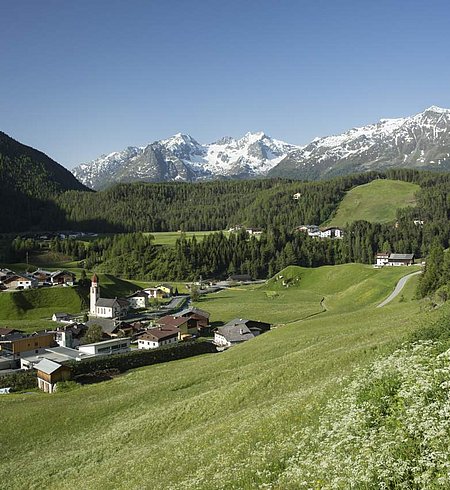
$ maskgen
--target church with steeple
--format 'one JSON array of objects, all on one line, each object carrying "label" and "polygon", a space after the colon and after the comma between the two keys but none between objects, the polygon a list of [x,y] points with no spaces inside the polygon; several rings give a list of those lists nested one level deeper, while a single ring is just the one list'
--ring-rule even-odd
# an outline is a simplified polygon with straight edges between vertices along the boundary
[{"label": "church with steeple", "polygon": [[129,305],[129,301],[123,298],[101,298],[100,293],[99,281],[98,277],[95,273],[91,278],[90,299],[90,316],[95,317],[112,319],[115,318],[120,318],[128,313]]}]

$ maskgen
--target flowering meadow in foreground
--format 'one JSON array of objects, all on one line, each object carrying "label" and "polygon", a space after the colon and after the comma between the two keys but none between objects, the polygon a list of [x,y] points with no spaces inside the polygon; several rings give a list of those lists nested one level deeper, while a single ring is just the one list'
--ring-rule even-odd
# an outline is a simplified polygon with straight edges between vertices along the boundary
[{"label": "flowering meadow in foreground", "polygon": [[450,483],[450,350],[441,352],[442,343],[426,340],[404,346],[389,356],[375,362],[367,369],[361,371],[338,399],[334,400],[328,404],[317,427],[306,428],[292,437],[300,441],[297,451],[286,464],[287,468],[275,484],[269,488],[342,489],[346,488],[383,489],[449,489]]}]

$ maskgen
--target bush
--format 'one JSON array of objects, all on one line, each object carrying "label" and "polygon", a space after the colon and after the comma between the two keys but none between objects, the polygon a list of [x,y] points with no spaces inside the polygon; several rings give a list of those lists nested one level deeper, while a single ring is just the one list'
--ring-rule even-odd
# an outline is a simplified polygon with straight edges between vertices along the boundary
[{"label": "bush", "polygon": [[121,372],[136,368],[159,363],[186,358],[198,355],[217,352],[216,347],[209,342],[183,342],[169,346],[164,346],[160,348],[149,350],[135,350],[127,353],[86,359],[81,362],[73,361],[67,365],[71,366],[73,376],[94,373],[107,370],[116,369]]}]

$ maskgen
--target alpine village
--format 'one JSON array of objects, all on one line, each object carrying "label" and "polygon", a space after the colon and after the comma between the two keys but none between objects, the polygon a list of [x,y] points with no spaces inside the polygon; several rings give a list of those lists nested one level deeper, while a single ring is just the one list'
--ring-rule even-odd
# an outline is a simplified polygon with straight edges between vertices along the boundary
[{"label": "alpine village", "polygon": [[[216,2],[83,2],[73,3],[6,2],[3,7],[0,155],[0,489],[298,490],[450,490],[450,117],[447,6],[363,2],[308,4],[301,2],[223,4]],[[254,129],[263,126],[284,140]]]}]

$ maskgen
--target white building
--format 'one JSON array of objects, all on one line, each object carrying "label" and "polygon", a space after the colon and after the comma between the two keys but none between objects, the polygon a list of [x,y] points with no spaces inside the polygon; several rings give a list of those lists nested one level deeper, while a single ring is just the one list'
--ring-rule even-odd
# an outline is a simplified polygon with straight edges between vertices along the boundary
[{"label": "white building", "polygon": [[139,291],[128,297],[129,304],[131,308],[136,309],[140,309],[147,308],[148,306],[148,301],[149,295],[144,291]]},{"label": "white building", "polygon": [[391,254],[383,253],[378,253],[376,256],[376,266],[407,266],[414,265],[414,261],[415,257],[414,254],[405,254],[389,253]]},{"label": "white building", "polygon": [[127,337],[122,338],[117,338],[89,344],[80,345],[78,350],[83,353],[100,356],[125,353],[130,351],[130,343],[131,339]]},{"label": "white building", "polygon": [[389,260],[389,253],[377,253],[376,256],[376,264],[374,265],[381,267],[387,265]]},{"label": "white building", "polygon": [[176,327],[158,327],[147,330],[146,332],[139,336],[138,341],[138,349],[152,349],[160,347],[169,344],[176,343],[180,340],[181,336],[181,331]]},{"label": "white building", "polygon": [[339,239],[343,238],[344,233],[342,229],[335,227],[329,227],[322,229],[320,232],[320,238],[335,238]]}]

